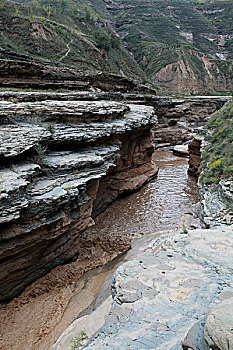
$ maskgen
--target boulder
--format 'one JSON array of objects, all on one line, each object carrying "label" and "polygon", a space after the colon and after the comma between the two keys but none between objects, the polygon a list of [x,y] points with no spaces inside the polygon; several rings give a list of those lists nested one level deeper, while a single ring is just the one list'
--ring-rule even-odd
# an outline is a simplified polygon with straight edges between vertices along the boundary
[{"label": "boulder", "polygon": [[173,152],[175,155],[185,157],[189,157],[188,145],[178,145],[174,147]]},{"label": "boulder", "polygon": [[204,332],[206,341],[212,349],[229,350],[233,349],[233,296],[231,298],[224,300],[218,305],[213,308],[208,317],[205,324],[205,330]]}]

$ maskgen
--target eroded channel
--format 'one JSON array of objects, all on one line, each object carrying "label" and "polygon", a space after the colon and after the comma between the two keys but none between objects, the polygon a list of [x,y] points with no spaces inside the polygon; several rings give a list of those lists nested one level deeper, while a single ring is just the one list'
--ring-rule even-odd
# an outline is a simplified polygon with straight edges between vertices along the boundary
[{"label": "eroded channel", "polygon": [[[35,293],[36,288],[34,284],[28,287],[24,293],[7,305],[0,306],[3,341],[4,347],[0,349],[12,349],[19,350],[23,349],[48,350],[64,330],[76,319],[95,310],[110,294],[110,284],[112,275],[117,267],[131,257],[130,252],[114,259],[102,267],[93,269],[80,278],[77,262],[54,269],[47,279],[42,278],[41,283],[48,282],[48,288],[44,287],[43,293]],[[159,168],[158,177],[146,185],[139,191],[127,197],[118,200],[96,219],[96,225],[88,230],[85,234],[92,235],[94,239],[98,233],[98,237],[110,234],[112,240],[125,236],[136,238],[146,234],[175,227],[179,219],[191,206],[199,200],[198,188],[195,179],[187,175],[188,164],[187,159],[174,156],[170,151],[155,151],[153,160]],[[66,284],[64,276],[70,273],[74,274],[72,283]],[[52,289],[52,284],[53,277],[56,282],[61,281],[60,286]],[[39,287],[40,279],[37,283]],[[64,344],[64,349],[68,347]],[[62,345],[58,349],[63,349]],[[75,281],[75,272],[77,277]]]}]

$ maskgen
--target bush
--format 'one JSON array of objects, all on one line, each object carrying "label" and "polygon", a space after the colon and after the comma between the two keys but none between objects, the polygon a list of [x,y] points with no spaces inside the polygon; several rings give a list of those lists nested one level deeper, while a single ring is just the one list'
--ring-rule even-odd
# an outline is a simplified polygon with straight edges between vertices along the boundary
[{"label": "bush", "polygon": [[111,47],[111,41],[109,37],[105,34],[104,33],[96,32],[95,34],[95,38],[94,38],[98,48],[100,48],[106,51],[109,51]]},{"label": "bush", "polygon": [[208,130],[209,129],[210,133],[208,137],[209,144],[209,148],[202,153],[202,159],[201,168],[204,169],[203,173],[200,178],[200,182],[208,184],[209,183],[218,183],[221,177],[229,177],[233,175],[233,109],[233,102],[230,102],[211,118],[207,125]]},{"label": "bush", "polygon": [[223,167],[225,161],[225,157],[221,157],[223,158],[218,159],[215,161],[209,164],[209,170],[212,171],[220,171]]},{"label": "bush", "polygon": [[71,342],[70,340],[71,346],[70,350],[79,350],[80,348],[80,347],[84,345],[84,342],[87,338],[88,340],[88,337],[85,331],[83,330],[81,330],[78,334],[77,336],[71,338]]}]

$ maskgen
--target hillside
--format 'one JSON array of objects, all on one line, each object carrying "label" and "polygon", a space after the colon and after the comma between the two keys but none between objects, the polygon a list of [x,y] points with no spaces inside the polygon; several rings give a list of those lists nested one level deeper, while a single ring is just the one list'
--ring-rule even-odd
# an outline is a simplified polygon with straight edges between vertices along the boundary
[{"label": "hillside", "polygon": [[233,32],[231,23],[232,19],[233,6],[232,2],[193,3],[174,0],[161,1],[163,0],[149,1],[126,0],[124,1],[108,1],[105,7],[114,20],[116,29],[125,44],[133,53],[136,60],[154,83],[167,90],[198,93],[200,91],[215,90],[231,90],[232,64],[232,44]]},{"label": "hillside", "polygon": [[197,93],[231,92],[232,86],[233,30],[232,26],[233,8],[232,1],[216,1],[210,2],[170,0],[94,0],[90,2],[85,0],[53,0],[10,2],[6,0],[0,0],[1,39],[0,43],[2,48],[35,57],[39,59],[52,61],[61,65],[70,65],[82,70],[96,70],[120,74],[143,81],[151,82],[162,91],[166,90],[173,92],[199,94]]},{"label": "hillside", "polygon": [[210,120],[207,125],[208,129],[208,146],[202,154],[203,161],[202,164],[203,171],[200,179],[202,183],[218,183],[221,178],[227,178],[233,175],[233,170],[233,107],[233,103],[229,102],[226,106],[214,115]]},{"label": "hillside", "polygon": [[93,11],[82,2],[78,2],[54,1],[50,2],[46,1],[36,1],[19,4],[2,0],[0,7],[1,38],[0,42],[2,48],[42,60],[47,60],[58,63],[61,65],[69,65],[77,68],[81,70],[101,71],[121,74],[139,79],[146,78],[145,74],[129,53],[122,45],[118,37],[106,25],[105,21],[100,19]]}]

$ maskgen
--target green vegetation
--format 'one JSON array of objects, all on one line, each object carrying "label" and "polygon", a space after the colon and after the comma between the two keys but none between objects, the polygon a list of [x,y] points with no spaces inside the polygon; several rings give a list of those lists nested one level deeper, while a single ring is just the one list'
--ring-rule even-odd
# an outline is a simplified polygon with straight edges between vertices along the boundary
[{"label": "green vegetation", "polygon": [[55,130],[55,127],[53,123],[49,123],[47,127],[49,132],[52,134],[54,134]]},{"label": "green vegetation", "polygon": [[[93,9],[89,6],[87,1],[59,0],[25,1],[22,3],[17,3],[6,0],[0,0],[0,45],[3,49],[14,51],[20,54],[25,54],[40,60],[62,65],[67,65],[72,66],[81,70],[100,70],[111,73],[118,73],[121,71],[129,77],[147,80],[146,75],[128,51],[122,44],[120,39],[107,24],[105,20]],[[123,57],[127,65],[122,65],[120,57]],[[70,49],[69,53],[65,56],[69,47]]]},{"label": "green vegetation", "polygon": [[79,350],[84,344],[84,342],[87,338],[88,340],[88,337],[85,331],[83,330],[81,330],[78,334],[78,335],[72,338],[70,342],[71,343],[71,347],[70,350]]},{"label": "green vegetation", "polygon": [[[100,11],[110,20],[116,23],[115,29],[122,39],[124,44],[133,54],[137,62],[143,69],[151,80],[159,83],[166,82],[168,87],[171,77],[168,77],[166,81],[160,81],[158,73],[162,69],[169,65],[174,63],[174,68],[183,72],[183,68],[187,70],[188,75],[190,70],[197,79],[204,81],[207,76],[206,68],[203,58],[205,54],[211,61],[212,65],[209,69],[212,75],[217,77],[222,76],[222,80],[232,77],[232,66],[231,51],[233,47],[231,38],[232,30],[232,19],[233,3],[229,1],[207,1],[155,0],[148,1],[146,0],[117,0],[111,3],[107,10],[103,2],[95,0],[92,5],[96,12]],[[221,54],[223,51],[230,57],[224,61],[218,58],[215,53]],[[223,34],[225,39],[224,48],[219,45],[219,34]],[[216,25],[214,20],[216,16],[222,24]],[[225,30],[223,23],[226,24]]]},{"label": "green vegetation", "polygon": [[202,153],[202,158],[203,160],[201,165],[203,169],[200,179],[201,183],[218,183],[221,177],[229,177],[233,175],[233,102],[230,102],[220,111],[214,115],[208,123],[207,128],[208,126],[209,136],[208,134],[209,147],[206,151]]},{"label": "green vegetation", "polygon": [[[169,76],[165,81],[159,74],[162,69],[170,65],[177,73],[189,75],[191,80],[194,76],[204,84],[205,78],[209,79],[209,73],[227,86],[231,85],[233,73],[233,29],[232,25],[233,9],[232,1],[225,0],[221,1],[143,0],[115,0],[111,2],[99,0],[38,0],[23,0],[16,2],[5,0],[0,0],[0,44],[2,48],[22,54],[26,54],[37,59],[61,65],[68,65],[83,70],[100,70],[111,73],[118,73],[147,82],[152,82],[168,86],[173,77]],[[203,60],[206,56],[209,60],[208,66]],[[209,70],[207,74],[207,65]]]},{"label": "green vegetation", "polygon": [[37,160],[39,165],[46,165],[47,163],[46,158],[46,154],[47,148],[42,146],[43,145],[37,144],[34,148],[36,152],[37,156]]}]

